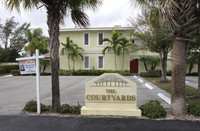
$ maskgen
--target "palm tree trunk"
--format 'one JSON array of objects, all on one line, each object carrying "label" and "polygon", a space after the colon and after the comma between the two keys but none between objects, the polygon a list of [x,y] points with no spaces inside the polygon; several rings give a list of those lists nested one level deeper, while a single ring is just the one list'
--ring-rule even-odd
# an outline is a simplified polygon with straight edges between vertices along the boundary
[{"label": "palm tree trunk", "polygon": [[115,59],[115,68],[117,74],[118,72],[117,73],[117,68],[116,57],[116,53],[114,53]]},{"label": "palm tree trunk", "polygon": [[44,73],[47,65],[45,64],[43,68],[42,74],[43,73]]},{"label": "palm tree trunk", "polygon": [[68,63],[69,73],[71,77],[72,75],[72,74],[70,66],[70,58],[68,53]]},{"label": "palm tree trunk", "polygon": [[51,77],[52,85],[52,111],[54,112],[58,112],[60,105],[60,95],[59,78],[59,72],[58,74],[59,68],[59,34],[59,28],[60,18],[60,14],[59,10],[53,9],[48,8],[48,10],[47,14],[48,14],[47,18],[47,22],[49,30],[48,29],[49,35],[49,41],[50,51],[51,63],[51,67],[52,79]]},{"label": "palm tree trunk", "polygon": [[75,63],[74,65],[75,61],[73,59],[73,71],[75,71]]},{"label": "palm tree trunk", "polygon": [[122,57],[123,55],[122,60],[122,64],[121,71],[121,75],[122,75],[124,63],[124,51],[123,49],[123,53]]},{"label": "palm tree trunk", "polygon": [[185,62],[186,58],[186,54],[187,46],[186,41],[182,40],[179,40],[175,39],[173,45],[173,49],[172,56],[173,54],[172,67],[172,73],[171,88],[172,92],[171,93],[171,113],[174,115],[185,115],[186,113],[186,103],[185,86],[185,70],[186,64]]},{"label": "palm tree trunk", "polygon": [[144,66],[147,73],[148,71],[148,70],[146,62],[144,60]]},{"label": "palm tree trunk", "polygon": [[193,64],[189,64],[189,69],[188,74],[190,74],[193,68]]},{"label": "palm tree trunk", "polygon": [[167,80],[166,79],[167,65],[167,55],[168,53],[164,51],[161,51],[164,53],[160,53],[160,57],[161,69],[161,82],[165,83]]},{"label": "palm tree trunk", "polygon": [[200,59],[199,57],[198,64],[198,91],[197,96],[199,96],[200,98]]}]

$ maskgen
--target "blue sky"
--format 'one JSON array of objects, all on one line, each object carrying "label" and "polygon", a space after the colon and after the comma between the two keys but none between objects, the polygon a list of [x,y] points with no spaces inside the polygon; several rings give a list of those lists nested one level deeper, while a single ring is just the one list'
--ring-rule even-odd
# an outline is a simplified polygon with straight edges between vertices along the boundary
[{"label": "blue sky", "polygon": [[[103,0],[103,5],[95,13],[89,10],[86,11],[90,19],[91,27],[111,27],[115,25],[129,26],[130,25],[128,21],[126,20],[130,17],[136,17],[138,13],[138,9],[133,9],[135,8],[130,5],[130,0]],[[35,9],[31,11],[27,11],[21,10],[20,14],[16,11],[10,11],[6,9],[4,5],[0,2],[0,7],[4,7],[0,9],[0,15],[1,23],[4,23],[6,19],[10,18],[15,15],[15,21],[20,23],[29,22],[31,23],[31,28],[42,28],[44,32],[45,35],[48,35],[48,29],[46,23],[46,12],[44,8],[39,9]],[[60,28],[68,28],[75,27],[75,26],[71,20],[70,17],[66,16],[65,19],[65,24],[60,26],[62,27]]]}]

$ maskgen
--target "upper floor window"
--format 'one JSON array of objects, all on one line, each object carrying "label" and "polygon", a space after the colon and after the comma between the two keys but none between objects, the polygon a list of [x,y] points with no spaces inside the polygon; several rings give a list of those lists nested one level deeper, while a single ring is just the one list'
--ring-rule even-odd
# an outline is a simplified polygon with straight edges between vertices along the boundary
[{"label": "upper floor window", "polygon": [[102,33],[98,33],[98,45],[103,45],[104,34]]},{"label": "upper floor window", "polygon": [[89,46],[89,33],[84,33],[84,44],[85,46]]}]

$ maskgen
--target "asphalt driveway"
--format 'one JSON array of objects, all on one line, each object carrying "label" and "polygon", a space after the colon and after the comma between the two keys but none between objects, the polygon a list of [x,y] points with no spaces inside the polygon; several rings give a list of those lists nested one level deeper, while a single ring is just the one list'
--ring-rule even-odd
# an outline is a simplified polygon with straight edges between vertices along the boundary
[{"label": "asphalt driveway", "polygon": [[[12,76],[10,77],[0,77],[0,115],[18,115],[22,113],[23,108],[28,101],[32,100],[36,100],[36,84],[35,76]],[[85,83],[91,80],[97,76],[60,76],[60,86],[61,102],[62,104],[67,103],[71,105],[77,105],[77,103],[80,103],[81,105],[85,105],[84,94],[85,96]],[[170,105],[158,96],[158,93],[162,93],[169,97],[170,99],[170,95],[164,91],[158,88],[153,86],[153,89],[148,89],[145,85],[147,82],[141,78],[136,78],[132,76],[127,76],[127,78],[131,80],[137,84],[138,90],[137,88],[138,98],[138,106],[140,106],[146,103],[150,100],[154,100],[156,99],[160,101],[165,108],[169,108]],[[40,79],[40,90],[41,102],[48,105],[51,105],[51,99],[52,101],[51,94],[51,76],[41,76]]]}]

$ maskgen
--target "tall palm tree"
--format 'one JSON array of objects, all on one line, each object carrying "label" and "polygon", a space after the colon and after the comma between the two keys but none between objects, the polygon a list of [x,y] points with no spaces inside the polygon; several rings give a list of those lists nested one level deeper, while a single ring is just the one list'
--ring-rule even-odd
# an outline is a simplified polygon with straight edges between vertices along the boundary
[{"label": "tall palm tree", "polygon": [[102,51],[102,53],[104,56],[106,51],[110,52],[112,51],[114,52],[115,66],[116,74],[117,72],[117,58],[116,60],[117,55],[120,55],[121,51],[120,47],[119,49],[119,45],[123,40],[123,38],[121,36],[122,34],[118,32],[116,32],[113,28],[112,32],[112,36],[111,39],[107,38],[102,39],[104,40],[102,41],[107,42],[111,45],[106,46]]},{"label": "tall palm tree", "polygon": [[79,56],[81,56],[83,60],[83,56],[77,51],[82,50],[83,52],[83,48],[79,47],[76,43],[75,45],[74,42],[70,39],[69,35],[67,38],[66,36],[66,43],[65,44],[61,42],[61,43],[63,46],[62,51],[61,49],[61,54],[64,54],[65,51],[67,51],[68,65],[70,75],[72,75],[72,73],[70,65],[70,60],[71,58],[74,63],[75,58]]},{"label": "tall palm tree", "polygon": [[196,3],[200,1],[192,0],[161,0],[160,3],[160,13],[161,19],[166,28],[170,31],[172,35],[174,40],[173,45],[172,58],[173,56],[172,63],[172,74],[171,87],[172,91],[171,96],[171,113],[175,115],[181,115],[186,114],[186,107],[185,86],[185,77],[186,57],[187,45],[191,35],[200,25],[198,16],[196,15],[200,15],[197,12],[199,7]]},{"label": "tall palm tree", "polygon": [[89,20],[87,15],[84,11],[84,9],[91,9],[95,11],[100,4],[101,4],[101,0],[4,0],[8,8],[12,9],[15,8],[20,11],[20,6],[21,6],[27,9],[31,9],[35,7],[38,8],[42,7],[46,8],[47,16],[47,23],[49,30],[48,29],[49,35],[49,40],[48,40],[50,48],[51,65],[52,77],[52,111],[54,112],[58,112],[60,105],[60,95],[59,76],[58,72],[59,68],[59,48],[60,44],[59,39],[59,24],[64,21],[63,20],[64,16],[65,16],[70,13],[73,22],[78,25],[81,26],[85,27],[85,26],[89,25]]}]

